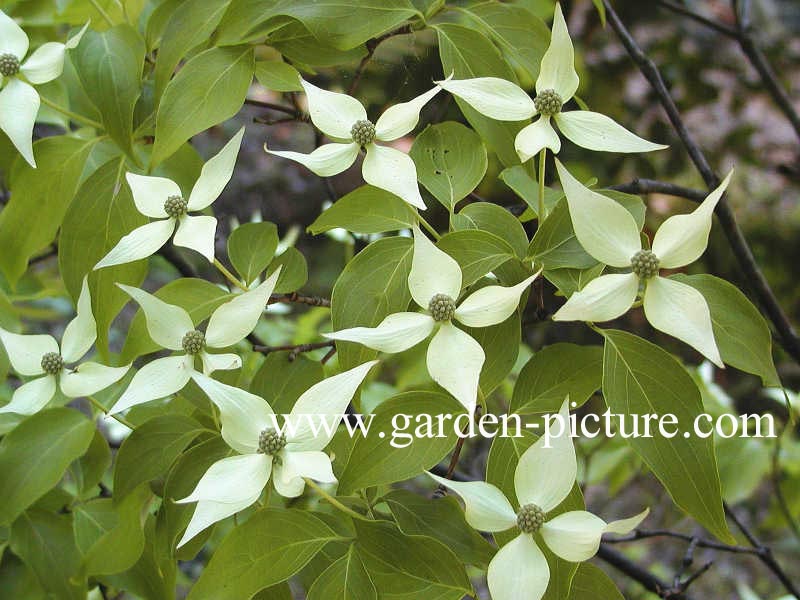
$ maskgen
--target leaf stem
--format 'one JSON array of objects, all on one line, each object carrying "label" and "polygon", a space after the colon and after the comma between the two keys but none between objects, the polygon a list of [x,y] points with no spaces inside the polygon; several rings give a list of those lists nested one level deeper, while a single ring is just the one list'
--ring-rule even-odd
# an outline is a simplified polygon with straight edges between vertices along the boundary
[{"label": "leaf stem", "polygon": [[245,287],[241,283],[218,259],[214,258],[213,264],[223,275],[231,284],[243,291],[247,291]]},{"label": "leaf stem", "polygon": [[544,148],[539,152],[539,170],[538,174],[539,184],[538,207],[538,222],[540,227],[546,216],[546,210],[544,201],[545,183],[546,155],[548,149]]},{"label": "leaf stem", "polygon": [[121,424],[127,427],[132,430],[134,430],[135,426],[125,418],[117,414],[109,415],[107,409],[96,399],[91,396],[86,397],[95,408],[102,412],[105,416],[109,416],[114,419]]},{"label": "leaf stem", "polygon": [[441,239],[441,235],[429,224],[425,218],[421,216],[417,210],[417,213],[420,223],[437,241]]},{"label": "leaf stem", "polygon": [[329,503],[336,508],[354,518],[362,520],[371,520],[346,506],[329,494],[314,481],[308,478],[304,478],[307,485],[313,489]]},{"label": "leaf stem", "polygon": [[89,118],[78,114],[71,111],[51,101],[45,97],[40,95],[40,101],[47,106],[66,116],[72,120],[94,128],[103,130],[104,126],[100,123]]}]

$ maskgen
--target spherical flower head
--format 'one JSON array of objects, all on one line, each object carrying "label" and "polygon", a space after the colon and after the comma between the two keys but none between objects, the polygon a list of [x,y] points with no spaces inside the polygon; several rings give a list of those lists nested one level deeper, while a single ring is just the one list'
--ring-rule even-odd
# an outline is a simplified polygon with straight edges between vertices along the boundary
[{"label": "spherical flower head", "polygon": [[273,429],[265,429],[259,434],[258,452],[267,455],[274,456],[282,450],[286,446],[287,442],[286,436]]},{"label": "spherical flower head", "polygon": [[173,218],[177,218],[187,213],[188,201],[181,196],[175,196],[169,196],[165,202],[164,209],[168,216]]},{"label": "spherical flower head", "polygon": [[195,355],[202,351],[205,346],[205,336],[202,332],[195,330],[186,333],[182,340],[182,346],[186,354]]},{"label": "spherical flower head", "polygon": [[440,322],[451,320],[456,310],[456,304],[452,297],[445,294],[436,294],[431,299],[429,303],[428,309],[435,321]]},{"label": "spherical flower head", "polygon": [[527,504],[521,507],[517,515],[517,525],[522,532],[530,534],[536,533],[544,523],[545,519],[545,513],[540,507],[534,504]]},{"label": "spherical flower head", "polygon": [[61,372],[64,366],[64,362],[63,358],[59,353],[53,352],[49,352],[44,354],[41,360],[41,367],[44,372],[49,375],[55,375]]},{"label": "spherical flower head", "polygon": [[351,136],[354,142],[363,147],[373,142],[376,136],[376,127],[370,120],[357,120],[351,128]]},{"label": "spherical flower head", "polygon": [[660,262],[658,258],[652,251],[643,249],[635,253],[631,258],[631,266],[634,273],[641,279],[649,279],[657,275],[659,268]]},{"label": "spherical flower head", "polygon": [[544,116],[551,116],[560,113],[563,105],[563,98],[553,89],[546,89],[538,93],[534,100],[534,106],[538,113]]},{"label": "spherical flower head", "polygon": [[20,62],[18,57],[9,53],[0,54],[0,75],[7,77],[16,75],[19,71],[20,67]]}]

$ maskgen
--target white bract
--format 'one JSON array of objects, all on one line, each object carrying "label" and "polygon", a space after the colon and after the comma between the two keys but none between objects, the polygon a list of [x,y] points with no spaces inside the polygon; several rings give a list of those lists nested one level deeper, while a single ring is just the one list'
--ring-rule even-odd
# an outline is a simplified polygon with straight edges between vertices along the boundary
[{"label": "white bract", "polygon": [[462,270],[455,260],[437,247],[415,225],[412,265],[408,280],[409,289],[415,302],[428,312],[402,312],[389,315],[376,327],[356,327],[322,335],[330,339],[356,342],[376,350],[389,353],[403,352],[426,339],[436,330],[428,348],[426,361],[429,374],[440,385],[451,394],[471,413],[475,410],[480,374],[486,357],[481,345],[471,336],[451,323],[452,318],[469,327],[486,327],[503,322],[516,311],[522,294],[536,277],[538,273],[511,287],[492,285],[481,288],[457,304],[462,286]]},{"label": "white bract", "polygon": [[86,362],[72,368],[65,366],[76,362],[86,354],[96,340],[96,324],[93,316],[87,279],[84,278],[77,306],[77,315],[67,326],[64,332],[61,347],[51,335],[21,335],[12,333],[0,328],[0,337],[13,367],[19,375],[39,377],[24,384],[15,390],[11,402],[0,408],[0,413],[14,413],[28,415],[38,412],[51,400],[55,393],[57,380],[64,395],[71,398],[88,396],[108,387],[123,377],[131,366],[109,367],[92,362]]},{"label": "white bract", "polygon": [[76,48],[88,26],[88,22],[79,33],[68,39],[67,44],[52,42],[44,43],[24,61],[29,49],[29,38],[13,19],[0,10],[0,92],[0,128],[9,138],[20,153],[32,167],[36,167],[32,146],[32,134],[40,104],[40,96],[30,84],[43,84],[58,78],[62,73],[66,49]]},{"label": "white bract", "polygon": [[412,100],[389,107],[374,124],[368,120],[366,110],[358,100],[350,96],[321,89],[301,79],[308,101],[308,107],[311,119],[315,126],[335,142],[321,146],[309,154],[287,151],[273,151],[264,146],[266,152],[294,160],[304,165],[317,175],[327,177],[343,172],[354,163],[362,147],[367,151],[362,167],[362,176],[367,183],[396,195],[412,206],[422,209],[426,208],[419,191],[415,163],[406,153],[390,147],[376,144],[374,140],[388,142],[404,136],[414,129],[419,120],[419,114],[424,105],[439,92],[440,88],[436,87]]},{"label": "white bract", "polygon": [[579,146],[592,150],[618,152],[647,152],[668,147],[644,140],[603,114],[590,111],[562,111],[562,106],[572,99],[579,85],[579,78],[574,66],[574,50],[560,6],[556,4],[550,44],[542,59],[540,72],[535,85],[537,97],[532,100],[527,93],[514,83],[495,77],[484,77],[462,80],[450,80],[438,82],[440,86],[464,101],[485,116],[502,121],[521,121],[539,115],[539,119],[520,130],[515,139],[515,149],[524,163],[546,147],[557,154],[561,147],[561,141],[550,121],[555,120],[562,134]]},{"label": "white bract", "polygon": [[198,374],[192,377],[219,409],[223,440],[238,454],[218,461],[207,470],[190,495],[176,502],[181,503],[197,502],[197,506],[178,547],[183,545],[207,527],[244,509],[257,501],[271,476],[276,492],[287,499],[302,495],[305,485],[304,477],[324,483],[336,483],[330,458],[323,450],[331,440],[351,399],[376,361],[372,361],[324,380],[312,386],[300,396],[282,427],[273,411],[263,398]]},{"label": "white bract", "polygon": [[501,532],[516,526],[520,529],[519,535],[499,549],[488,566],[487,583],[493,600],[539,600],[547,589],[550,576],[548,564],[534,537],[538,533],[548,548],[565,561],[578,562],[588,560],[597,553],[603,533],[625,534],[636,528],[649,513],[649,508],[632,518],[608,523],[588,511],[568,511],[549,518],[548,514],[565,500],[575,484],[577,469],[576,455],[570,434],[568,403],[567,399],[560,409],[561,427],[549,440],[549,447],[545,447],[546,438],[542,437],[523,453],[515,470],[514,483],[519,509],[515,511],[511,502],[498,487],[486,482],[456,482],[430,474],[433,479],[461,496],[465,504],[465,518],[472,527],[486,532]]},{"label": "white bract", "polygon": [[732,171],[724,180],[692,213],[672,216],[664,222],[656,233],[650,250],[643,248],[638,226],[630,213],[617,202],[587,188],[571,175],[560,162],[555,161],[566,197],[572,222],[578,241],[589,254],[601,263],[618,268],[632,268],[631,273],[603,275],[589,282],[582,290],[575,292],[553,318],[562,321],[607,321],[621,316],[634,304],[641,286],[644,285],[643,302],[644,312],[652,326],[689,344],[718,366],[724,367],[713,333],[710,311],[703,295],[693,287],[658,275],[660,268],[672,269],[688,265],[700,257],[707,247],[713,212],[729,183]]},{"label": "white bract", "polygon": [[167,178],[139,175],[128,172],[126,178],[131,190],[135,206],[141,214],[158,220],[153,221],[134,230],[120,239],[116,246],[95,265],[95,269],[132,262],[149,257],[163,246],[174,233],[173,244],[193,249],[202,255],[211,263],[214,259],[215,234],[217,219],[208,215],[189,216],[188,211],[200,211],[211,205],[219,196],[231,178],[244,132],[243,126],[220,152],[205,163],[187,200],[183,194],[178,184]]},{"label": "white bract", "polygon": [[281,272],[279,267],[273,274],[257,287],[241,294],[216,308],[211,315],[205,332],[197,330],[188,312],[180,307],[166,303],[155,296],[135,287],[117,284],[139,304],[144,314],[149,335],[162,348],[185,352],[183,354],[160,358],[148,363],[138,371],[125,391],[108,413],[115,414],[136,405],[172,395],[182,389],[195,371],[195,359],[199,356],[202,362],[204,374],[209,374],[216,370],[229,370],[238,368],[242,365],[240,356],[231,353],[215,354],[207,352],[206,348],[222,349],[238,343],[253,331],[263,313]]}]

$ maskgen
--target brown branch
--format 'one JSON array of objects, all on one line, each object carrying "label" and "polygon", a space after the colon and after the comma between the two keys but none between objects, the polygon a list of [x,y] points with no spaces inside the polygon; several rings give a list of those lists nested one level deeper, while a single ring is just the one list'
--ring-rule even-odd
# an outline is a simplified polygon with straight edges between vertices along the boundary
[{"label": "brown branch", "polygon": [[768,568],[791,594],[800,600],[800,590],[790,578],[773,556],[771,548],[761,543],[755,535],[737,516],[727,503],[722,503],[726,514],[730,518],[756,551],[756,554],[764,565]]},{"label": "brown branch", "polygon": [[597,557],[615,568],[661,598],[672,600],[691,600],[689,596],[683,591],[675,590],[668,584],[646,569],[635,563],[619,552],[607,545],[607,543],[602,543],[597,553]]},{"label": "brown branch", "polygon": [[273,294],[269,299],[268,304],[281,303],[295,303],[318,307],[330,307],[331,303],[329,299],[315,296],[306,296],[297,294],[297,292],[293,292],[289,294]]},{"label": "brown branch", "polygon": [[329,348],[334,347],[335,341],[330,341],[292,345],[288,345],[270,346],[257,344],[253,345],[253,351],[261,353],[266,355],[275,352],[289,351],[288,359],[292,363],[300,354],[313,351],[324,348]]},{"label": "brown branch", "polygon": [[304,121],[308,121],[309,119],[308,115],[295,108],[273,103],[247,98],[249,99],[245,99],[245,104],[284,113],[291,116],[295,120]]},{"label": "brown branch", "polygon": [[738,40],[739,34],[736,30],[726,25],[720,23],[696,13],[690,10],[684,6],[667,0],[656,0],[659,5],[671,11],[689,18],[728,37]]},{"label": "brown branch", "polygon": [[738,546],[725,544],[686,534],[675,532],[668,530],[641,530],[637,529],[631,534],[624,537],[620,537],[604,540],[607,543],[612,544],[625,543],[645,539],[664,537],[672,538],[689,542],[697,547],[706,548],[730,553],[743,554],[750,554],[755,555],[759,553],[756,549],[744,546]]},{"label": "brown branch", "polygon": [[800,118],[783,86],[779,82],[777,76],[763,53],[757,45],[753,36],[754,28],[750,19],[750,0],[734,0],[734,10],[737,27],[737,39],[742,51],[758,73],[765,87],[778,107],[789,121],[795,131],[796,135],[800,138]]},{"label": "brown branch", "polygon": [[372,39],[368,40],[365,44],[368,53],[362,58],[356,70],[352,81],[347,93],[353,95],[363,75],[364,70],[372,58],[378,46],[385,40],[395,36],[411,33],[413,28],[408,24],[397,29]]},{"label": "brown branch", "polygon": [[641,194],[658,193],[688,199],[694,202],[702,202],[705,198],[708,192],[685,187],[670,183],[649,179],[637,178],[628,183],[609,186],[610,189],[632,194]]},{"label": "brown branch", "polygon": [[[720,224],[744,275],[778,334],[783,348],[800,364],[800,341],[791,323],[778,302],[769,284],[757,264],[750,248],[736,220],[727,198],[723,196],[715,210]],[[676,132],[695,166],[700,173],[708,189],[714,189],[719,183],[719,179],[710,166],[706,158],[688,131],[657,67],[638,45],[622,22],[609,1],[604,0],[608,22],[614,30],[628,53],[641,72],[650,83]]]}]

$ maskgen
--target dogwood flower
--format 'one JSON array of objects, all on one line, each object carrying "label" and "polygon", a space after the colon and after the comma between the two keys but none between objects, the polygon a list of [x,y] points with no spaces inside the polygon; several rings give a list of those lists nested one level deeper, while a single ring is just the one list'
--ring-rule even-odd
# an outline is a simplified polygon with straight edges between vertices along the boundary
[{"label": "dogwood flower", "polygon": [[330,458],[323,450],[331,440],[346,409],[356,391],[377,361],[372,361],[326,379],[314,385],[300,396],[283,426],[279,426],[273,410],[263,398],[198,374],[192,377],[220,410],[221,434],[226,443],[239,454],[217,461],[207,470],[190,495],[175,502],[180,503],[197,502],[197,506],[178,547],[183,545],[207,527],[240,511],[256,502],[271,477],[277,493],[286,498],[295,498],[303,493],[306,477],[326,484],[336,482]]},{"label": "dogwood flower", "polygon": [[618,268],[631,267],[631,273],[603,275],[592,280],[581,290],[573,294],[566,303],[554,316],[554,320],[608,321],[625,313],[634,303],[641,286],[644,286],[643,303],[645,315],[652,326],[689,344],[718,366],[724,367],[713,333],[710,311],[703,295],[691,286],[659,275],[659,268],[672,269],[688,265],[700,257],[707,247],[713,212],[728,185],[732,175],[732,170],[692,213],[672,216],[663,223],[655,235],[651,249],[643,248],[638,227],[630,213],[617,202],[587,188],[572,176],[560,162],[555,161],[567,200],[572,222],[578,241],[589,254],[602,263]]},{"label": "dogwood flower", "polygon": [[57,78],[62,74],[66,49],[74,49],[79,43],[89,24],[87,23],[79,33],[69,39],[65,44],[53,42],[44,43],[24,61],[29,49],[29,38],[13,19],[0,10],[0,92],[0,128],[8,137],[23,157],[32,167],[36,167],[32,146],[32,134],[40,104],[40,97],[32,85],[44,84]]},{"label": "dogwood flower", "polygon": [[308,108],[313,124],[336,143],[324,144],[309,154],[287,151],[273,151],[264,146],[266,152],[299,162],[319,176],[326,177],[340,173],[350,167],[355,161],[362,147],[367,151],[362,167],[362,176],[367,183],[396,195],[412,206],[422,209],[426,208],[420,194],[417,182],[417,172],[413,160],[405,153],[393,148],[376,144],[375,140],[387,142],[397,139],[409,133],[418,124],[420,109],[438,93],[440,88],[436,87],[412,100],[389,107],[374,124],[368,120],[366,110],[358,100],[350,96],[321,89],[301,79],[308,101]]},{"label": "dogwood flower", "polygon": [[413,230],[414,240],[412,264],[408,284],[413,300],[427,312],[403,312],[391,314],[375,327],[356,327],[322,335],[329,339],[356,342],[376,350],[389,353],[401,352],[425,340],[435,331],[427,352],[427,369],[432,378],[459,401],[471,413],[475,410],[480,374],[486,357],[481,345],[467,333],[452,324],[453,319],[469,327],[486,327],[503,322],[516,311],[522,294],[536,277],[538,273],[511,287],[495,285],[483,287],[458,303],[462,285],[462,270],[454,259],[439,249],[415,226]]},{"label": "dogwood flower", "polygon": [[241,367],[241,358],[233,353],[214,354],[207,352],[206,348],[222,349],[238,343],[253,331],[263,313],[280,274],[280,267],[259,286],[241,294],[216,308],[211,315],[205,332],[198,330],[187,311],[180,307],[166,303],[155,296],[137,288],[120,284],[116,284],[139,304],[145,316],[148,332],[153,341],[166,349],[185,352],[181,354],[157,359],[143,366],[132,379],[128,387],[108,413],[115,414],[136,405],[174,394],[183,388],[195,371],[195,359],[199,356],[202,362],[204,374],[209,374],[216,370],[229,370]]},{"label": "dogwood flower", "polygon": [[542,58],[540,72],[535,85],[536,97],[532,100],[526,92],[512,82],[496,77],[487,77],[436,82],[443,88],[461,99],[483,115],[500,121],[521,121],[539,115],[538,119],[520,130],[515,139],[515,148],[523,163],[546,147],[558,154],[562,143],[551,123],[551,119],[556,122],[562,134],[578,145],[591,150],[619,152],[647,152],[668,147],[647,141],[629,131],[609,117],[592,111],[563,111],[562,107],[574,96],[579,84],[579,78],[574,66],[574,50],[560,6],[556,4],[550,44]]},{"label": "dogwood flower", "polygon": [[126,176],[136,207],[141,214],[157,219],[134,230],[120,239],[116,246],[95,265],[94,269],[127,263],[149,257],[163,246],[174,233],[173,244],[190,248],[201,254],[211,263],[214,259],[214,246],[217,221],[212,215],[189,216],[188,211],[200,211],[211,205],[218,197],[231,178],[245,129],[243,126],[219,153],[206,162],[187,200],[176,182],[166,178],[140,175],[128,172]]},{"label": "dogwood flower", "polygon": [[110,367],[88,361],[70,369],[66,365],[79,361],[89,350],[96,340],[96,324],[92,313],[91,300],[87,279],[84,278],[77,306],[77,316],[66,326],[60,346],[51,335],[21,335],[12,333],[0,328],[0,338],[5,348],[12,366],[22,376],[39,376],[16,389],[10,402],[0,408],[0,413],[34,414],[43,408],[55,394],[57,380],[64,395],[73,398],[91,395],[115,383],[125,375],[130,366]]},{"label": "dogwood flower", "polygon": [[514,474],[514,486],[520,509],[515,510],[511,502],[499,488],[487,482],[455,482],[429,473],[430,477],[459,495],[465,503],[465,518],[471,526],[481,531],[501,532],[516,526],[520,531],[519,535],[500,549],[490,562],[487,575],[488,587],[493,600],[539,600],[546,591],[550,576],[548,563],[539,546],[539,537],[550,550],[562,559],[572,562],[586,561],[597,553],[603,533],[625,534],[636,528],[649,513],[649,508],[632,518],[608,523],[588,511],[568,511],[549,518],[548,514],[562,503],[575,484],[577,469],[575,450],[570,436],[568,398],[560,409],[561,430],[549,439],[549,447],[545,446],[547,438],[542,437],[522,454]]}]

